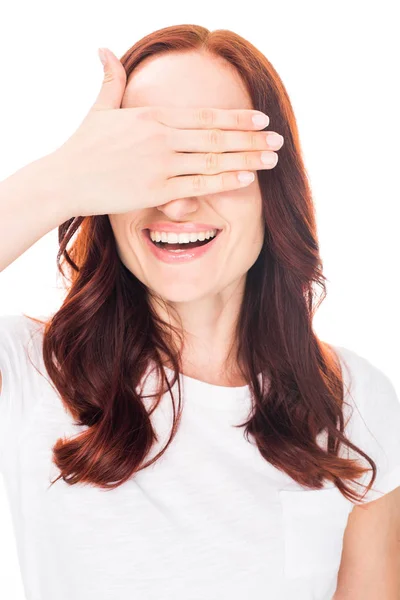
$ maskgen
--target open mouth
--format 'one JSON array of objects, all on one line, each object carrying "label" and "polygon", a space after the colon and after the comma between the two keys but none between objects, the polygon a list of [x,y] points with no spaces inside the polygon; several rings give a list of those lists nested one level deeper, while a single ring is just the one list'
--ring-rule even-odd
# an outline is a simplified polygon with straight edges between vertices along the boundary
[{"label": "open mouth", "polygon": [[174,251],[185,250],[196,248],[207,245],[216,238],[219,234],[221,230],[217,230],[217,234],[212,237],[203,241],[199,240],[193,242],[179,243],[171,243],[159,241],[153,241],[150,236],[150,230],[146,228],[145,233],[146,235],[153,245],[157,247],[157,248]]}]

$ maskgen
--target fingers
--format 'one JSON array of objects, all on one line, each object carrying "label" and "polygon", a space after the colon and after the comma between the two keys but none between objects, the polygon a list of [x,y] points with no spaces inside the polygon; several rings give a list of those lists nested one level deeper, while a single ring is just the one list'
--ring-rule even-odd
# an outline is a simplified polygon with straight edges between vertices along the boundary
[{"label": "fingers", "polygon": [[[244,131],[224,131],[219,129],[201,130],[189,130],[171,129],[167,134],[167,142],[169,147],[177,152],[213,152],[220,153],[224,152],[266,150],[275,150],[280,148],[283,144],[283,137],[274,132]],[[278,138],[277,144],[273,145],[272,138],[269,137],[273,135]]]},{"label": "fingers", "polygon": [[169,164],[170,168],[169,176],[176,176],[190,174],[199,174],[212,175],[229,171],[253,171],[263,169],[270,169],[276,166],[278,159],[278,153],[271,151],[263,151],[265,152],[207,153],[176,153],[172,158]]},{"label": "fingers", "polygon": [[[149,107],[149,111],[154,119],[169,127],[179,129],[208,129],[212,128],[232,130],[253,130],[263,128],[269,125],[269,117],[262,112],[248,109],[234,109],[200,108],[173,108],[160,106],[158,107]],[[255,115],[264,121],[256,123],[252,120]]]},{"label": "fingers", "polygon": [[177,198],[191,197],[219,193],[235,189],[249,185],[255,178],[254,173],[244,172],[252,176],[251,180],[244,181],[239,179],[239,175],[243,172],[224,172],[216,175],[198,175],[200,174],[178,177],[174,177],[167,179],[164,185],[162,202],[164,203]]},{"label": "fingers", "polygon": [[112,51],[108,49],[103,49],[104,62],[103,65],[104,75],[102,85],[96,100],[92,107],[92,110],[103,110],[120,108],[126,85],[126,72],[122,64]]}]

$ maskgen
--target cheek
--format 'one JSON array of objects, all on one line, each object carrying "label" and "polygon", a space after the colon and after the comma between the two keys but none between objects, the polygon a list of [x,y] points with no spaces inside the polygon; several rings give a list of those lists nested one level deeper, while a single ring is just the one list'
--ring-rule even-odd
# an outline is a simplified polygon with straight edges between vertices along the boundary
[{"label": "cheek", "polygon": [[236,275],[243,275],[251,268],[256,261],[262,249],[264,240],[264,226],[260,217],[257,221],[249,221],[238,223],[236,227],[232,223],[231,236],[231,240],[227,249],[225,266],[227,273],[228,271],[231,277],[234,271]]},{"label": "cheek", "polygon": [[248,252],[251,258],[251,264],[253,264],[257,258],[263,246],[265,233],[264,230],[264,225],[260,217],[254,227],[254,222],[252,228],[247,231],[251,231],[247,238],[247,244]]},{"label": "cheek", "polygon": [[133,212],[115,215],[108,215],[111,227],[113,232],[117,247],[120,251],[129,247],[135,246],[138,241],[138,236],[140,232],[139,225],[144,222],[145,215],[141,215],[143,211],[131,211]]},{"label": "cheek", "polygon": [[264,223],[262,205],[262,199],[260,193],[250,193],[244,194],[243,190],[239,190],[240,194],[233,195],[233,194],[221,196],[215,201],[214,208],[227,224],[229,230],[233,232],[243,232],[245,238],[249,237],[253,240],[264,236]]},{"label": "cheek", "polygon": [[213,209],[228,223],[233,222],[252,223],[254,227],[254,222],[262,219],[262,198],[257,179],[254,182],[245,188],[217,194],[213,196],[212,205]]},{"label": "cheek", "polygon": [[111,227],[113,231],[115,245],[117,253],[122,262],[125,264],[124,258],[124,249],[127,243],[126,240],[126,236],[125,229],[121,220],[116,220],[110,217],[110,221]]},{"label": "cheek", "polygon": [[110,224],[113,232],[117,253],[122,263],[133,273],[137,270],[135,248],[138,241],[134,236],[137,235],[135,228],[135,224],[132,219],[131,213],[121,215],[109,215]]},{"label": "cheek", "polygon": [[216,195],[213,199],[213,208],[219,215],[226,224],[228,236],[228,254],[232,259],[232,263],[250,268],[257,258],[263,246],[265,231],[262,206],[262,198],[258,186],[254,183],[249,186],[253,190],[245,190],[243,189]]}]

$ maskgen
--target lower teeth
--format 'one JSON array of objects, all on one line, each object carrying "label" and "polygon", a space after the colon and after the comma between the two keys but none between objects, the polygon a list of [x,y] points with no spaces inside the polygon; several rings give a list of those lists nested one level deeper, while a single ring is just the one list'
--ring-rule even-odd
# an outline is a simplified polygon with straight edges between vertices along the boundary
[{"label": "lower teeth", "polygon": [[202,241],[192,242],[181,244],[181,248],[171,248],[172,244],[168,244],[167,242],[153,242],[157,247],[171,251],[176,252],[182,251],[186,249],[190,249],[200,247],[207,244],[208,243],[215,238],[210,238],[210,239]]}]

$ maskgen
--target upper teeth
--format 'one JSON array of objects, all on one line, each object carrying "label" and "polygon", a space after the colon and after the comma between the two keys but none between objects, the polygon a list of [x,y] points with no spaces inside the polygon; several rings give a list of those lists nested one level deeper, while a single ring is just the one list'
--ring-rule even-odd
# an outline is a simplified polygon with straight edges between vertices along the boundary
[{"label": "upper teeth", "polygon": [[212,230],[194,233],[178,233],[166,232],[150,231],[150,236],[151,240],[156,242],[177,243],[186,243],[198,241],[204,241],[205,239],[209,239],[216,236],[217,228]]}]

